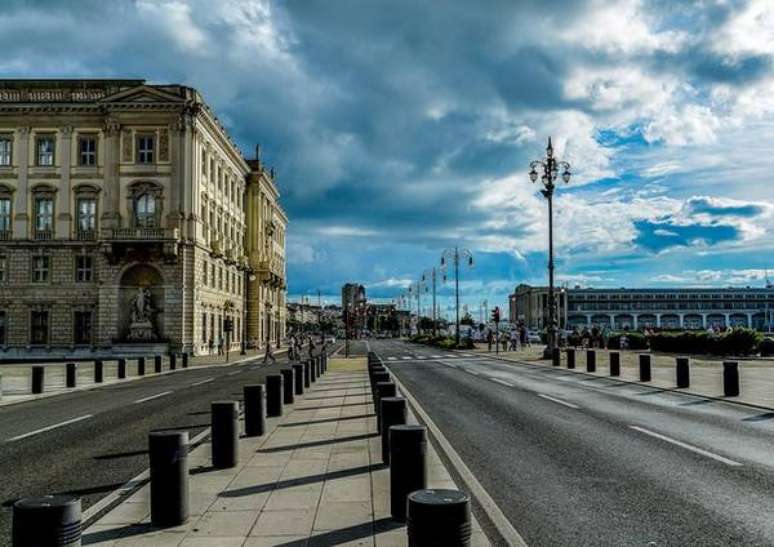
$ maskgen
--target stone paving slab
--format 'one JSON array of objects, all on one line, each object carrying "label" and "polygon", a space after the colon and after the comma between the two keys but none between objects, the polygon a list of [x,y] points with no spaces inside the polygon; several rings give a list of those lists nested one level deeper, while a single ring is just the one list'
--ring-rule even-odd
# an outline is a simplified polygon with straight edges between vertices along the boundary
[{"label": "stone paving slab", "polygon": [[[284,416],[268,420],[268,433],[262,438],[240,438],[240,463],[235,469],[215,470],[210,467],[210,443],[203,443],[190,452],[191,517],[187,523],[176,528],[158,529],[150,526],[149,485],[145,486],[84,531],[83,544],[99,546],[287,546],[350,545],[380,547],[402,547],[407,545],[405,526],[392,520],[389,513],[389,469],[381,465],[381,450],[364,361],[361,367],[342,366],[340,371],[331,370],[290,407],[286,407]],[[433,446],[428,444],[429,487],[457,488]],[[474,518],[473,545],[477,547],[491,545]]]}]

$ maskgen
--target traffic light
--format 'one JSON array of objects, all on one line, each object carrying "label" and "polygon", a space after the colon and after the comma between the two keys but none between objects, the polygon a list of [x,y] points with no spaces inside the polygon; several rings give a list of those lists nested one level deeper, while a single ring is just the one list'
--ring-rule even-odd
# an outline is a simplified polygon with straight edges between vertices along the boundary
[{"label": "traffic light", "polygon": [[492,311],[492,321],[496,323],[500,323],[500,311],[499,307],[495,307]]}]

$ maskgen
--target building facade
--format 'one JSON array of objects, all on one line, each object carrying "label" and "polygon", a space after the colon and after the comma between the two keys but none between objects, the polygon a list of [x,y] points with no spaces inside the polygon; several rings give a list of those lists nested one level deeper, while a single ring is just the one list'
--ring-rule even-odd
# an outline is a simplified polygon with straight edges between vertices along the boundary
[{"label": "building facade", "polygon": [[[0,80],[0,346],[6,356],[175,350],[204,354],[222,338],[237,349],[244,338],[245,317],[263,317],[267,310],[246,298],[246,278],[260,280],[272,299],[284,285],[284,247],[282,269],[274,268],[281,280],[267,279],[247,234],[262,227],[265,220],[246,215],[255,179],[272,178],[245,160],[196,89],[177,85],[148,85],[142,80]],[[275,243],[284,245],[285,215],[278,215]]]},{"label": "building facade", "polygon": [[[711,327],[747,327],[769,331],[774,324],[774,286],[752,288],[680,288],[608,289],[580,288],[566,289],[565,307],[560,312],[560,326],[568,328],[591,326],[605,327],[617,330],[626,329],[658,328],[673,329],[705,329]],[[547,298],[542,300],[540,295],[545,294],[546,288],[520,285],[511,297],[511,318],[522,318],[530,328],[542,328],[545,324]]]},{"label": "building facade", "polygon": [[[513,324],[524,323],[527,328],[540,330],[548,326],[549,320],[548,301],[548,287],[536,287],[520,284],[509,297],[509,319]],[[557,287],[554,291],[557,309],[557,320],[559,328],[564,328],[567,323],[567,306],[568,290],[563,287]]]}]

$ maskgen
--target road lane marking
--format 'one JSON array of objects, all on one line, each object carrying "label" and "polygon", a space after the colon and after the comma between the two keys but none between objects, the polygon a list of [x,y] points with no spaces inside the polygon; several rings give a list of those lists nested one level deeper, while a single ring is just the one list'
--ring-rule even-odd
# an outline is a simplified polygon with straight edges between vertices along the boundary
[{"label": "road lane marking", "polygon": [[479,372],[472,370],[462,369],[471,374],[475,376],[479,376],[480,374]]},{"label": "road lane marking", "polygon": [[538,396],[547,400],[549,400],[558,404],[560,404],[570,408],[576,409],[580,408],[579,407],[571,403],[543,394],[538,394]]},{"label": "road lane marking", "polygon": [[189,387],[193,387],[201,385],[214,381],[214,378],[210,378],[206,379],[194,383]]},{"label": "road lane marking", "polygon": [[432,355],[431,358],[435,359],[439,359],[443,357],[440,355]]},{"label": "road lane marking", "polygon": [[412,357],[410,356],[403,356],[402,359],[405,360],[412,360]]},{"label": "road lane marking", "polygon": [[493,381],[509,387],[514,387],[514,384],[508,382],[500,379],[498,378],[488,378]]},{"label": "road lane marking", "polygon": [[231,372],[226,375],[228,376],[232,376],[237,374],[241,372],[243,372],[239,370],[238,370]]},{"label": "road lane marking", "polygon": [[739,462],[734,461],[714,453],[705,450],[695,446],[672,438],[649,430],[638,426],[630,425],[630,428],[639,432],[664,441],[720,462],[730,466],[739,466],[744,465]]},{"label": "road lane marking", "polygon": [[388,360],[391,361],[395,361],[397,358],[393,356],[392,357],[388,357]]},{"label": "road lane marking", "polygon": [[165,396],[173,393],[173,391],[167,391],[165,392],[164,392],[153,395],[134,401],[133,405],[134,404],[139,404],[145,402]]},{"label": "road lane marking", "polygon": [[23,439],[34,435],[52,430],[61,427],[84,420],[94,417],[90,414],[68,420],[49,426],[36,430],[23,434],[16,436],[7,440],[7,442],[11,442]]}]

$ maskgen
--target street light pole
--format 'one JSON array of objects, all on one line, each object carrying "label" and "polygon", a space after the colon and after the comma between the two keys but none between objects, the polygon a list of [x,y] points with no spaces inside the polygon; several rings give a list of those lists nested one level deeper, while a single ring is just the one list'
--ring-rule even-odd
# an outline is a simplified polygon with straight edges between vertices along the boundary
[{"label": "street light pole", "polygon": [[[443,251],[441,258],[441,267],[444,272],[451,259],[454,268],[455,284],[455,299],[456,331],[455,335],[456,345],[458,348],[460,341],[459,294],[459,268],[461,258],[467,258],[467,265],[472,268],[473,266],[473,257],[471,252],[467,249],[459,249],[457,245],[452,249],[447,249]],[[444,280],[447,278],[444,274]]]},{"label": "street light pole", "polygon": [[423,283],[426,283],[428,276],[431,280],[432,292],[432,309],[433,331],[433,336],[436,337],[437,335],[437,309],[436,302],[437,280],[437,271],[435,266],[430,269],[425,271],[422,276]]},{"label": "street light pole", "polygon": [[567,184],[571,178],[570,164],[564,161],[559,161],[554,157],[552,144],[550,136],[546,149],[546,159],[530,161],[529,179],[534,183],[538,177],[538,166],[542,169],[541,181],[544,187],[541,192],[548,202],[549,244],[549,259],[548,263],[549,283],[548,293],[549,321],[547,332],[547,347],[543,357],[551,357],[557,345],[556,334],[557,325],[556,308],[554,297],[554,267],[553,244],[553,207],[552,200],[555,188],[555,182],[558,176],[559,167],[563,168],[562,179]]}]

